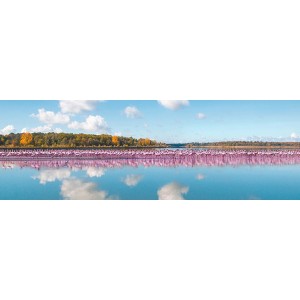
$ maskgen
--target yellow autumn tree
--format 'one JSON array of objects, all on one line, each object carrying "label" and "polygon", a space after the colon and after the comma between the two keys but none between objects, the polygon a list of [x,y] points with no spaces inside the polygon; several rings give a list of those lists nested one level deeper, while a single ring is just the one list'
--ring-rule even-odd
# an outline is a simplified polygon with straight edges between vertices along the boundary
[{"label": "yellow autumn tree", "polygon": [[23,146],[29,145],[32,142],[33,138],[31,133],[27,132],[26,132],[21,135],[20,144]]},{"label": "yellow autumn tree", "polygon": [[144,141],[144,144],[147,146],[149,146],[151,143],[150,139],[148,138],[147,137]]},{"label": "yellow autumn tree", "polygon": [[118,136],[112,136],[112,142],[114,145],[118,145],[119,143]]},{"label": "yellow autumn tree", "polygon": [[138,145],[140,146],[144,146],[144,139],[140,138],[138,141]]}]

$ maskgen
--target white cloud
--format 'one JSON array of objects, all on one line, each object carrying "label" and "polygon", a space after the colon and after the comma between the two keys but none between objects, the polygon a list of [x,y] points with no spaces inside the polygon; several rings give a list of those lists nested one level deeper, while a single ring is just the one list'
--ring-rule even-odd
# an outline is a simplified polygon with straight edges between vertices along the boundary
[{"label": "white cloud", "polygon": [[125,114],[127,118],[136,118],[141,116],[141,113],[136,107],[132,106],[127,106],[124,111]]},{"label": "white cloud", "polygon": [[69,128],[74,129],[81,129],[87,131],[91,131],[101,133],[106,133],[108,130],[108,126],[104,118],[98,115],[94,116],[90,115],[91,116],[88,116],[85,122],[79,122],[75,121],[70,123],[68,126]]},{"label": "white cloud", "polygon": [[122,136],[122,133],[120,132],[116,132],[112,135],[117,136],[119,136],[117,137]]},{"label": "white cloud", "polygon": [[23,133],[25,132],[36,133],[40,132],[43,133],[47,133],[51,132],[60,133],[64,131],[60,128],[55,128],[53,129],[51,125],[43,125],[45,126],[40,126],[27,130],[27,128],[23,128],[21,132]]},{"label": "white cloud", "polygon": [[202,174],[199,174],[195,177],[199,180],[202,180],[206,177]]},{"label": "white cloud", "polygon": [[295,134],[297,133],[292,133],[290,137],[293,139],[295,139],[299,138],[299,135]]},{"label": "white cloud", "polygon": [[104,168],[88,167],[85,169],[88,176],[91,177],[102,177],[105,173],[106,170]]},{"label": "white cloud", "polygon": [[56,133],[61,133],[64,131],[60,128],[55,128],[54,131]]},{"label": "white cloud", "polygon": [[65,113],[75,114],[79,113],[83,111],[90,111],[94,109],[98,101],[99,102],[103,102],[103,100],[61,100],[59,104],[62,112]]},{"label": "white cloud", "polygon": [[178,183],[174,182],[167,184],[160,188],[157,193],[158,195],[158,199],[161,200],[184,200],[183,195],[187,193],[189,189],[187,186],[183,186]]},{"label": "white cloud", "polygon": [[124,180],[122,180],[127,186],[131,186],[131,187],[135,186],[142,180],[143,176],[141,175],[127,175]]},{"label": "white cloud", "polygon": [[159,103],[163,106],[168,109],[175,110],[176,110],[183,106],[187,106],[189,105],[189,101],[187,100],[158,100]]},{"label": "white cloud", "polygon": [[202,119],[206,118],[206,115],[203,113],[199,112],[199,114],[198,112],[196,116],[197,118],[198,119]]},{"label": "white cloud", "polygon": [[79,179],[71,178],[69,179],[63,180],[63,182],[61,188],[61,195],[62,195],[64,199],[73,200],[99,200],[112,199],[108,194],[106,191],[98,189],[96,183],[92,182],[85,182]]},{"label": "white cloud", "polygon": [[43,132],[41,133],[51,132],[52,130],[52,126],[48,125],[43,125],[45,126],[40,126],[30,129],[29,132]]},{"label": "white cloud", "polygon": [[0,134],[5,135],[7,135],[13,132],[14,132],[15,129],[13,125],[7,125],[7,126],[0,130]]},{"label": "white cloud", "polygon": [[45,184],[48,182],[53,182],[57,180],[61,181],[62,180],[70,177],[71,173],[72,172],[68,169],[64,168],[60,169],[51,169],[41,170],[38,175],[39,176],[32,177],[35,179],[39,179],[40,183],[41,184]]},{"label": "white cloud", "polygon": [[60,113],[62,112],[55,113],[52,111],[47,111],[44,109],[39,109],[38,112],[38,114],[32,114],[32,116],[38,118],[39,120],[40,121],[47,124],[65,124],[69,122],[70,121],[70,117],[68,115],[64,114]]}]

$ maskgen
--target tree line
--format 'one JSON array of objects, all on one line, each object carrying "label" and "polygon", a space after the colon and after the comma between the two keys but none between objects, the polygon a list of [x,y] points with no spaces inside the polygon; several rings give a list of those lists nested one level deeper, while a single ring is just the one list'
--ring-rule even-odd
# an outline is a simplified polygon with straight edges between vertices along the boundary
[{"label": "tree line", "polygon": [[137,139],[132,137],[126,137],[113,135],[103,134],[98,135],[94,134],[84,134],[62,133],[28,133],[11,133],[7,135],[0,135],[0,147],[5,148],[17,148],[22,147],[31,148],[65,148],[88,147],[151,147],[155,146],[159,147],[163,147],[166,145],[147,138],[141,138]]}]

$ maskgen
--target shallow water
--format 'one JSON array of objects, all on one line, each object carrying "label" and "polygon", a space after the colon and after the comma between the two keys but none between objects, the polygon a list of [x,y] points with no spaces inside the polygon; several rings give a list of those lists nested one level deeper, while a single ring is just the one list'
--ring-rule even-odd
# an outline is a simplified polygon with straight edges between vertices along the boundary
[{"label": "shallow water", "polygon": [[0,199],[149,199],[250,199],[300,199],[300,165],[297,160],[262,158],[251,160],[247,159],[235,160],[222,159],[218,158],[214,159],[197,161],[185,159],[176,160],[146,159],[76,160],[38,160],[16,161],[0,161]]}]

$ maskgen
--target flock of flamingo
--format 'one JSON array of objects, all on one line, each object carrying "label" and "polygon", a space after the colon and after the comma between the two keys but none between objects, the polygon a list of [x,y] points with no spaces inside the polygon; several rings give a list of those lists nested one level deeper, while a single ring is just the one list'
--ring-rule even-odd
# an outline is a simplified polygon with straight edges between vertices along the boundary
[{"label": "flock of flamingo", "polygon": [[94,167],[109,168],[129,166],[134,167],[142,166],[147,167],[155,166],[162,167],[169,167],[184,166],[188,167],[199,166],[220,166],[231,165],[235,166],[242,165],[281,165],[300,164],[300,150],[224,150],[184,149],[140,149],[118,150],[80,150],[76,149],[64,150],[63,149],[55,150],[41,149],[43,150],[0,150],[0,166],[3,168],[9,167],[13,164],[22,167],[29,167],[39,169],[45,167],[57,168],[62,167],[79,168],[91,166]]}]

